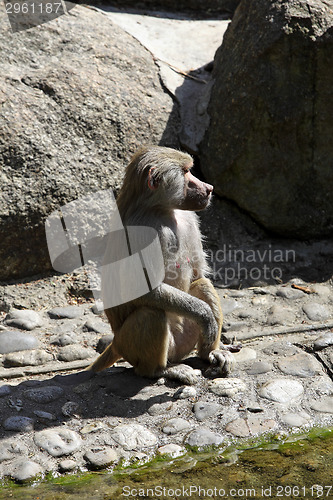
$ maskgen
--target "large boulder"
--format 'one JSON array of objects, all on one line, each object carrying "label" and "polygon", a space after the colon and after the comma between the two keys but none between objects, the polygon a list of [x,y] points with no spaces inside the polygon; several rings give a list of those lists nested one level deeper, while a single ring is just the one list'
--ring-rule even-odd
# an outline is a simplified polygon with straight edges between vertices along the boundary
[{"label": "large boulder", "polygon": [[266,228],[281,235],[302,238],[316,237],[332,234],[333,224],[333,139],[333,0],[264,0],[257,2],[250,0],[242,0],[226,33],[222,45],[216,54],[214,69],[215,84],[213,88],[209,107],[210,125],[201,147],[202,169],[219,194],[233,200]]},{"label": "large boulder", "polygon": [[67,14],[36,28],[12,34],[2,9],[0,41],[1,45],[0,76],[1,129],[0,142],[0,281],[34,274],[51,269],[45,238],[44,222],[48,214],[64,204],[85,194],[108,188],[118,189],[122,179],[124,167],[132,153],[144,143],[150,143],[177,146],[175,130],[179,125],[172,99],[161,87],[156,66],[151,55],[140,43],[113,24],[105,14],[78,5]]}]

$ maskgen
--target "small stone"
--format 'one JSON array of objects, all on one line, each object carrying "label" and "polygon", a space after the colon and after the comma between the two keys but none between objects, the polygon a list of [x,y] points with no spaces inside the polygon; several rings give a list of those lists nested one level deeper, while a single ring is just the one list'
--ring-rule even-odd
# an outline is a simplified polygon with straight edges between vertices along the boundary
[{"label": "small stone", "polygon": [[30,400],[34,401],[38,403],[46,404],[54,401],[60,398],[64,394],[64,390],[58,386],[45,386],[43,387],[39,387],[27,390],[24,394]]},{"label": "small stone", "polygon": [[303,352],[301,349],[295,346],[289,342],[275,342],[263,349],[263,353],[270,355],[276,355],[283,356],[292,355]]},{"label": "small stone", "polygon": [[51,337],[50,342],[52,344],[60,346],[65,346],[69,345],[76,344],[78,340],[78,336],[74,333],[72,332],[68,332],[70,333],[65,332],[65,333]]},{"label": "small stone", "polygon": [[97,354],[94,349],[90,347],[86,347],[79,345],[66,345],[66,346],[59,348],[58,359],[59,361],[70,362],[77,360],[83,360],[93,357]]},{"label": "small stone", "polygon": [[118,460],[118,456],[116,451],[111,448],[102,448],[104,449],[90,450],[84,455],[84,457],[88,464],[90,469],[97,470],[102,469],[108,467],[112,463]]},{"label": "small stone", "polygon": [[168,420],[162,429],[163,433],[167,434],[168,435],[173,435],[177,433],[188,429],[191,425],[187,420],[180,418],[173,418],[169,420]]},{"label": "small stone", "polygon": [[244,347],[238,352],[233,353],[234,360],[238,363],[241,363],[251,361],[255,359],[256,359],[257,355],[256,351],[253,349],[248,347]]},{"label": "small stone", "polygon": [[226,426],[226,431],[238,437],[244,437],[256,435],[261,434],[274,428],[277,424],[274,420],[270,419],[263,420],[263,419],[252,416],[244,419],[240,418],[230,422]]},{"label": "small stone", "polygon": [[330,318],[331,314],[328,308],[325,306],[319,303],[312,302],[307,304],[303,305],[303,310],[304,312],[308,317],[311,321],[324,321]]},{"label": "small stone", "polygon": [[300,427],[310,422],[311,416],[306,413],[307,412],[301,411],[298,413],[292,413],[292,412],[281,415],[281,420],[286,424],[291,427]]},{"label": "small stone", "polygon": [[56,420],[56,416],[48,412],[37,410],[35,410],[34,413],[41,421],[52,421]]},{"label": "small stone", "polygon": [[329,397],[324,397],[318,401],[316,401],[311,404],[311,408],[316,411],[319,412],[329,413],[333,413],[333,396],[327,396]]},{"label": "small stone", "polygon": [[7,367],[34,366],[39,366],[44,364],[53,360],[53,355],[41,349],[34,350],[27,350],[9,353],[3,358],[4,366]]},{"label": "small stone", "polygon": [[270,308],[269,313],[268,320],[268,324],[273,326],[274,325],[289,325],[293,323],[295,319],[295,316],[292,310],[289,309],[280,305],[275,305]]},{"label": "small stone", "polygon": [[80,433],[84,435],[85,434],[87,434],[100,431],[100,430],[105,429],[105,424],[102,422],[93,422],[86,425],[82,428],[80,429]]},{"label": "small stone", "polygon": [[145,427],[139,424],[125,424],[118,426],[111,431],[111,435],[114,440],[115,441],[126,450],[141,450],[141,448],[154,446],[157,442],[157,437]]},{"label": "small stone", "polygon": [[20,455],[21,456],[25,454],[27,454],[28,450],[26,446],[24,445],[19,441],[12,439],[0,442],[0,463],[3,461],[12,459]]},{"label": "small stone", "polygon": [[175,458],[184,455],[186,452],[184,448],[183,447],[176,444],[171,443],[160,447],[159,449],[158,447],[157,453],[162,456],[169,456],[173,458]]},{"label": "small stone", "polygon": [[209,382],[208,386],[210,391],[219,396],[234,397],[238,392],[242,392],[247,389],[246,385],[241,379],[235,378],[230,378],[226,379],[222,378],[217,378]]},{"label": "small stone", "polygon": [[23,332],[15,330],[11,331],[7,330],[9,331],[0,332],[0,354],[7,354],[7,353],[36,348],[39,344],[38,340],[33,336]]},{"label": "small stone", "polygon": [[310,355],[305,353],[302,353],[287,357],[278,361],[278,366],[280,370],[284,373],[288,375],[303,377],[311,377],[319,374],[323,374],[323,370],[320,363],[314,358]]},{"label": "small stone", "polygon": [[222,299],[220,300],[222,311],[224,316],[234,311],[239,305],[237,301],[233,299]]},{"label": "small stone", "polygon": [[172,402],[168,401],[167,401],[163,403],[156,403],[149,407],[148,412],[151,416],[159,415],[163,415],[167,413],[166,412],[170,411],[172,407]]},{"label": "small stone", "polygon": [[106,323],[100,319],[96,318],[94,318],[87,320],[88,321],[84,324],[83,329],[84,331],[93,332],[101,334],[108,333],[110,332],[110,327],[108,323]]},{"label": "small stone", "polygon": [[254,363],[245,371],[250,375],[257,375],[261,374],[266,373],[272,370],[272,365],[266,362],[262,361],[259,361]]},{"label": "small stone", "polygon": [[183,386],[185,387],[181,387],[175,392],[174,397],[176,399],[186,399],[195,398],[197,394],[197,390],[193,387],[189,386]]},{"label": "small stone", "polygon": [[76,467],[77,465],[75,461],[74,460],[66,459],[68,460],[63,460],[60,462],[59,463],[59,471],[64,473],[67,472],[73,471]]},{"label": "small stone", "polygon": [[58,429],[47,429],[36,433],[34,437],[35,444],[39,447],[47,451],[51,456],[56,457],[69,454],[75,452],[80,448],[82,444],[82,440],[80,436],[75,432],[69,429],[63,428]]},{"label": "small stone", "polygon": [[246,327],[247,326],[243,323],[245,322],[240,322],[229,320],[228,321],[224,321],[222,329],[223,332],[227,332],[238,331]]},{"label": "small stone", "polygon": [[8,395],[11,394],[12,391],[11,386],[7,385],[1,385],[0,388],[0,397],[3,397]]},{"label": "small stone", "polygon": [[63,415],[67,417],[72,416],[77,416],[81,413],[81,409],[79,404],[75,402],[71,401],[67,401],[62,407],[62,411]]},{"label": "small stone", "polygon": [[213,432],[208,429],[204,428],[194,429],[187,437],[186,440],[186,444],[192,447],[200,448],[214,446],[219,446],[223,441],[223,437],[219,434]]},{"label": "small stone", "polygon": [[220,404],[216,403],[204,402],[198,402],[194,404],[193,409],[194,413],[196,417],[199,421],[202,421],[212,416],[218,415],[220,411],[221,413],[222,407]]},{"label": "small stone", "polygon": [[99,339],[96,349],[96,350],[98,353],[102,353],[112,342],[114,337],[113,334],[107,334],[109,335],[105,335]]},{"label": "small stone", "polygon": [[317,392],[317,394],[322,395],[329,395],[333,394],[333,382],[329,376],[328,375],[324,375],[319,377],[312,381],[311,385],[311,389]]},{"label": "small stone", "polygon": [[104,306],[102,301],[101,300],[97,300],[93,306],[91,308],[91,312],[92,310],[93,314],[98,315],[102,314],[104,311]]},{"label": "small stone", "polygon": [[9,326],[14,326],[26,330],[32,330],[35,328],[41,327],[43,324],[43,320],[41,316],[37,312],[30,310],[26,310],[12,309],[7,315],[5,319],[5,323]]},{"label": "small stone", "polygon": [[32,431],[34,427],[34,421],[32,418],[21,416],[11,416],[6,419],[3,423],[3,427],[7,430],[9,431],[24,432]]},{"label": "small stone", "polygon": [[304,391],[303,387],[301,383],[297,381],[288,379],[277,379],[279,380],[268,381],[260,388],[259,393],[260,396],[275,402],[282,403],[288,403],[298,398]]},{"label": "small stone", "polygon": [[9,475],[16,481],[21,483],[35,479],[39,475],[43,473],[43,468],[37,463],[27,459],[19,459],[11,464],[11,473],[6,475]]},{"label": "small stone", "polygon": [[333,345],[333,332],[329,332],[320,336],[315,340],[314,345],[313,347],[315,351],[318,351],[330,346]]},{"label": "small stone", "polygon": [[80,317],[84,314],[84,309],[80,307],[76,306],[68,306],[66,307],[57,307],[52,309],[48,311],[48,315],[49,315],[51,319],[65,319],[63,318],[74,319]]},{"label": "small stone", "polygon": [[277,290],[276,295],[284,298],[290,300],[295,300],[306,297],[305,293],[300,290],[289,287],[282,287]]}]

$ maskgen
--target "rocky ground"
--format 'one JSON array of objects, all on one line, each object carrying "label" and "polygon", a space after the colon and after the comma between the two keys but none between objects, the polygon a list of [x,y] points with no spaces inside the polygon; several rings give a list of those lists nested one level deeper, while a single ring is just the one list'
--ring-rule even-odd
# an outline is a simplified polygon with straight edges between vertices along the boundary
[{"label": "rocky ground", "polygon": [[242,350],[234,355],[237,364],[231,378],[207,379],[204,374],[207,366],[193,355],[185,362],[203,371],[198,384],[186,387],[163,379],[151,380],[137,376],[125,361],[93,377],[83,370],[110,340],[110,330],[105,318],[90,298],[82,298],[90,294],[83,274],[55,276],[0,287],[2,318],[0,329],[0,406],[1,410],[0,475],[23,481],[50,471],[55,473],[111,467],[123,459],[125,463],[148,460],[154,454],[180,456],[186,452],[186,446],[226,445],[235,438],[257,436],[269,431],[280,435],[316,426],[331,426],[333,421],[333,290],[330,282],[313,284],[296,279],[284,284],[251,287],[244,289],[218,288],[225,316],[224,335],[226,343],[239,339],[243,345]]}]

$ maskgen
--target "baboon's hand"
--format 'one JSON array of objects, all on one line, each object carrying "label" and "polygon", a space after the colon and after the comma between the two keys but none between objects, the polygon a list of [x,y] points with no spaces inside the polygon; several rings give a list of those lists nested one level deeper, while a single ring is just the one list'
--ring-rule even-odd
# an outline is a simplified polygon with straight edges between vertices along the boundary
[{"label": "baboon's hand", "polygon": [[220,375],[226,376],[230,374],[233,369],[235,364],[235,360],[232,354],[229,350],[214,350],[209,353],[209,360],[212,366],[206,370],[206,375],[211,377],[215,376]]}]

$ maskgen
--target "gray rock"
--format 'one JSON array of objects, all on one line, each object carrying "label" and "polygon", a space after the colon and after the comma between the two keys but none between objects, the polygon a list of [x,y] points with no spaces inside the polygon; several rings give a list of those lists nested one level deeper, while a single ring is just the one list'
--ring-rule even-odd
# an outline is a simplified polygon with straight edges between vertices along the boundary
[{"label": "gray rock", "polygon": [[90,450],[85,453],[84,457],[88,464],[89,468],[96,470],[102,469],[108,467],[112,463],[118,460],[118,454],[114,449],[110,448],[103,448],[101,449],[96,449]]},{"label": "gray rock", "polygon": [[162,456],[170,456],[168,457],[176,458],[185,454],[186,453],[185,449],[182,446],[172,443],[159,447],[157,450],[157,453]]},{"label": "gray rock", "polygon": [[9,331],[0,332],[0,354],[4,354],[23,350],[32,349],[38,347],[39,343],[37,339],[31,335],[20,331],[11,331],[7,330]]},{"label": "gray rock", "polygon": [[61,410],[63,415],[67,417],[73,416],[77,416],[81,414],[82,410],[80,406],[77,402],[73,401],[68,401],[62,406]]},{"label": "gray rock", "polygon": [[110,432],[112,439],[126,450],[142,450],[140,448],[151,447],[157,444],[157,437],[145,427],[139,424],[124,424],[116,427]]},{"label": "gray rock", "polygon": [[169,411],[172,407],[172,402],[168,401],[161,403],[156,403],[150,406],[148,410],[148,413],[153,416],[158,415],[165,415],[167,411]]},{"label": "gray rock", "polygon": [[321,365],[315,358],[308,354],[304,353],[298,354],[281,359],[277,363],[280,370],[284,373],[288,375],[303,377],[312,377],[319,374],[323,374],[323,370]]},{"label": "gray rock", "polygon": [[254,435],[258,435],[273,429],[278,425],[274,420],[270,419],[264,419],[252,416],[244,419],[240,418],[236,419],[230,422],[226,426],[226,431],[238,437],[245,437]]},{"label": "gray rock", "polygon": [[305,412],[301,411],[297,413],[292,413],[292,412],[284,414],[281,417],[282,422],[286,424],[291,427],[299,427],[308,424],[311,419],[311,416]]},{"label": "gray rock", "polygon": [[55,336],[54,336],[50,339],[50,343],[55,345],[64,346],[75,344],[76,344],[78,340],[78,336],[75,333],[71,332],[69,333],[65,333]]},{"label": "gray rock", "polygon": [[333,413],[333,396],[328,396],[316,401],[315,401],[311,404],[311,408],[316,411],[318,412],[329,413]]},{"label": "gray rock", "polygon": [[174,397],[176,399],[186,399],[195,398],[197,394],[197,390],[193,387],[187,386],[183,386],[185,387],[181,387],[175,392]]},{"label": "gray rock", "polygon": [[330,346],[333,345],[333,332],[328,332],[318,337],[315,341],[313,347],[315,351],[318,351]]},{"label": "gray rock", "polygon": [[97,354],[94,349],[90,347],[86,347],[78,345],[68,345],[60,348],[57,357],[59,361],[71,362],[71,361],[87,359],[93,357]]},{"label": "gray rock", "polygon": [[215,446],[219,446],[223,442],[223,438],[220,434],[212,432],[208,429],[204,428],[200,428],[194,430],[190,432],[185,441],[185,443],[191,447],[200,448]]},{"label": "gray rock", "polygon": [[331,313],[329,310],[326,306],[319,303],[312,302],[307,304],[303,305],[303,310],[310,320],[315,321],[324,321],[330,318],[331,317]]},{"label": "gray rock", "polygon": [[224,316],[232,312],[238,307],[239,307],[239,302],[238,304],[237,300],[230,298],[222,298],[221,301],[220,299],[222,311]]},{"label": "gray rock", "polygon": [[247,347],[242,347],[242,349],[238,352],[233,353],[234,360],[238,363],[242,363],[251,361],[255,359],[256,359],[257,355],[256,351],[254,349]]},{"label": "gray rock", "polygon": [[29,366],[38,366],[44,364],[53,360],[53,355],[41,349],[34,350],[28,350],[10,353],[4,356],[3,360],[4,362],[4,366],[8,367]]},{"label": "gray rock", "polygon": [[64,393],[63,387],[55,386],[45,386],[43,387],[39,387],[28,390],[24,392],[25,397],[29,399],[38,403],[46,404],[54,401],[60,398]]},{"label": "gray rock", "polygon": [[91,319],[87,320],[83,327],[84,332],[85,331],[89,331],[102,334],[106,333],[110,333],[110,328],[109,324],[105,322],[100,319],[94,318],[89,318]]},{"label": "gray rock", "polygon": [[193,409],[195,415],[198,420],[201,421],[205,420],[210,417],[218,415],[222,410],[222,406],[221,405],[217,403],[203,402],[198,402],[194,404]]},{"label": "gray rock", "polygon": [[177,433],[188,429],[191,425],[188,421],[182,418],[173,418],[169,420],[168,420],[162,429],[163,432],[168,435],[172,435],[177,434]]},{"label": "gray rock", "polygon": [[34,420],[31,418],[23,416],[12,416],[8,418],[3,422],[3,426],[6,430],[10,431],[25,432],[32,431],[34,427]]},{"label": "gray rock", "polygon": [[[0,203],[0,259],[1,263],[0,280],[35,274],[51,268],[45,237],[45,217],[56,208],[86,194],[103,189],[119,188],[125,163],[131,154],[144,143],[177,145],[176,130],[179,124],[177,110],[173,113],[174,102],[161,86],[156,65],[152,55],[133,37],[113,24],[105,14],[77,5],[69,14],[58,18],[54,29],[54,23],[47,23],[32,36],[31,30],[21,31],[19,37],[11,32],[5,12],[1,13],[1,25],[5,27],[0,34],[2,50],[2,75],[11,75],[0,80],[0,92],[8,97],[2,116],[0,180],[2,191]],[[11,58],[15,52],[15,61]]]},{"label": "gray rock", "polygon": [[43,469],[41,465],[33,461],[26,459],[19,459],[11,464],[10,469],[11,472],[6,475],[11,476],[14,480],[21,483],[30,481],[34,479],[43,473]]},{"label": "gray rock", "polygon": [[12,391],[11,386],[7,385],[1,385],[0,388],[0,397],[3,397],[8,395],[11,394]]},{"label": "gray rock", "polygon": [[280,305],[275,305],[270,308],[269,313],[268,320],[268,324],[273,326],[274,325],[288,325],[293,323],[295,319],[295,315],[293,311],[292,310],[287,308]]},{"label": "gray rock", "polygon": [[246,371],[249,375],[258,375],[264,373],[266,373],[272,370],[272,365],[264,361],[256,361],[258,362],[254,362]]},{"label": "gray rock", "polygon": [[44,411],[39,410],[35,410],[34,413],[38,418],[40,420],[45,422],[52,421],[56,420],[56,416],[51,413]]},{"label": "gray rock", "polygon": [[264,348],[263,351],[264,353],[270,355],[275,355],[282,356],[293,355],[299,353],[303,352],[302,351],[301,349],[288,342],[281,342],[277,341]]},{"label": "gray rock", "polygon": [[59,462],[59,471],[64,473],[67,472],[73,471],[77,466],[77,464],[74,460],[68,459],[67,459]]},{"label": "gray rock", "polygon": [[[268,229],[285,236],[305,238],[332,234],[333,206],[331,199],[331,190],[333,175],[330,162],[333,152],[333,146],[330,134],[333,118],[331,113],[333,72],[333,65],[328,71],[327,62],[331,59],[332,49],[331,31],[333,24],[333,12],[329,3],[318,0],[283,0],[278,2],[242,0],[224,36],[222,45],[215,54],[213,76],[215,81],[208,110],[210,117],[210,125],[201,147],[201,167],[207,181],[214,185],[216,193],[234,201]],[[295,55],[290,65],[290,47]],[[296,131],[302,130],[301,139]],[[313,165],[317,167],[313,176]],[[315,119],[321,117],[320,123]]]},{"label": "gray rock", "polygon": [[13,459],[13,458],[27,454],[28,450],[26,446],[22,443],[19,441],[15,439],[9,439],[11,440],[6,440],[1,442],[0,445],[0,463],[3,461]]},{"label": "gray rock", "polygon": [[293,401],[303,394],[304,390],[303,385],[299,382],[295,380],[287,379],[278,379],[276,380],[269,381],[262,385],[259,391],[260,396],[275,402],[282,403],[288,403]]},{"label": "gray rock", "polygon": [[79,450],[82,444],[82,440],[80,436],[75,432],[69,429],[63,428],[59,428],[57,429],[48,429],[35,433],[34,437],[34,441],[37,446],[48,452],[51,456],[56,457],[69,454]]},{"label": "gray rock", "polygon": [[209,382],[208,386],[210,391],[219,396],[233,397],[240,392],[244,392],[247,388],[246,384],[240,379],[236,378],[231,378],[225,379],[221,378],[217,378]]},{"label": "gray rock", "polygon": [[305,293],[300,290],[289,287],[282,287],[277,290],[276,295],[280,297],[282,297],[289,300],[295,300],[299,299],[304,298],[306,297]]},{"label": "gray rock", "polygon": [[24,310],[12,309],[7,315],[5,319],[5,323],[10,326],[21,328],[25,330],[32,330],[35,328],[41,327],[44,323],[42,317],[37,312],[30,310]]},{"label": "gray rock", "polygon": [[84,313],[84,309],[78,306],[68,306],[66,307],[57,307],[52,309],[48,311],[48,315],[49,315],[51,319],[62,319],[66,318],[69,319],[73,319],[81,317]]},{"label": "gray rock", "polygon": [[96,349],[97,353],[101,353],[105,350],[108,345],[112,343],[114,337],[113,334],[108,334],[110,335],[105,335],[99,339]]}]

